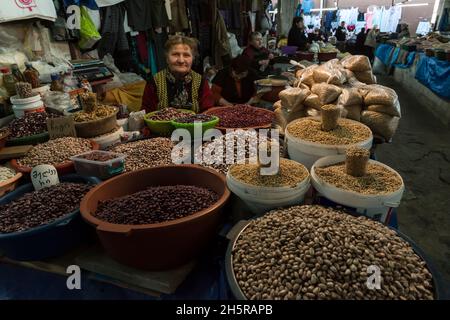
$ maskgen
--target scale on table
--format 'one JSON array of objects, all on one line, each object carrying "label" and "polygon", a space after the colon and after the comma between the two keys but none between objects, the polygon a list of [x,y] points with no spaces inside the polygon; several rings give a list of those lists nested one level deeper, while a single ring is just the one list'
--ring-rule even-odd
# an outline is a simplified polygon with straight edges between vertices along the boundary
[{"label": "scale on table", "polygon": [[86,80],[90,82],[99,81],[115,77],[106,65],[100,60],[71,60],[70,62],[73,67],[73,74],[77,77],[79,81]]}]

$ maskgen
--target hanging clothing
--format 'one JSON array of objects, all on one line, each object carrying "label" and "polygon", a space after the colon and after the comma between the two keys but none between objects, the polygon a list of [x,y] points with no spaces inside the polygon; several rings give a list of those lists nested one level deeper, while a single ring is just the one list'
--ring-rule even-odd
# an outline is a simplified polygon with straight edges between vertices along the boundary
[{"label": "hanging clothing", "polygon": [[207,81],[199,74],[193,71],[186,75],[184,79],[176,79],[168,69],[164,69],[156,74],[150,81],[148,81],[143,94],[142,109],[150,112],[170,107],[189,109],[197,113],[205,110],[213,106],[212,94]]},{"label": "hanging clothing", "polygon": [[219,68],[225,65],[231,58],[231,50],[230,45],[228,39],[228,35],[226,26],[223,18],[218,11],[217,6],[213,10],[214,20],[215,22],[212,35],[213,39],[214,60],[214,64]]},{"label": "hanging clothing", "polygon": [[189,28],[189,21],[187,16],[186,1],[182,0],[172,0],[171,3],[172,20],[171,23],[172,31],[175,32],[181,32]]},{"label": "hanging clothing", "polygon": [[128,14],[128,19],[129,25],[133,30],[138,31],[146,31],[152,28],[159,28],[168,26],[168,18],[167,13],[165,7],[165,0],[125,0],[126,7]]},{"label": "hanging clothing", "polygon": [[314,8],[314,1],[312,0],[303,0],[302,3],[303,13],[306,14],[310,14],[312,9]]},{"label": "hanging clothing", "polygon": [[120,3],[115,5],[100,8],[100,13],[102,24],[100,31],[102,37],[98,43],[97,49],[100,60],[108,53],[112,55],[118,68],[122,70],[125,70],[130,67],[131,61],[130,59],[128,41],[124,29],[123,24],[125,12],[124,4]]},{"label": "hanging clothing", "polygon": [[96,3],[98,7],[105,7],[114,5],[122,2],[126,0],[95,0]]},{"label": "hanging clothing", "polygon": [[297,6],[295,13],[294,17],[295,16],[296,17],[300,17],[302,13],[302,5],[300,2]]}]

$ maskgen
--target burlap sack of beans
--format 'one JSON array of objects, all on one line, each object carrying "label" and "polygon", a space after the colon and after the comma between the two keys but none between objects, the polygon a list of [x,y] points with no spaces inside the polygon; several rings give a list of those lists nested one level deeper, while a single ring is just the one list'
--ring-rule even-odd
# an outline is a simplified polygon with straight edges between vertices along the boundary
[{"label": "burlap sack of beans", "polygon": [[302,76],[306,69],[298,69],[297,71],[296,69],[295,75],[297,79],[301,79]]},{"label": "burlap sack of beans", "polygon": [[354,72],[359,72],[370,71],[371,69],[371,65],[368,57],[363,55],[353,55],[345,57],[341,61],[341,65],[342,63],[343,67]]},{"label": "burlap sack of beans", "polygon": [[317,94],[322,105],[328,104],[336,100],[342,92],[341,88],[335,85],[326,83],[317,83],[312,86],[311,91],[312,93]]},{"label": "burlap sack of beans", "polygon": [[367,125],[371,129],[374,134],[382,137],[388,141],[393,137],[397,129],[399,122],[399,117],[392,116],[382,113],[371,111],[363,111],[361,114],[361,122]]},{"label": "burlap sack of beans", "polygon": [[344,84],[347,80],[347,78],[343,71],[342,67],[339,63],[338,59],[334,59],[325,63],[314,69],[313,78],[314,78],[314,82],[319,83],[325,82],[331,84],[340,85]]},{"label": "burlap sack of beans", "polygon": [[347,79],[347,82],[350,82],[351,79],[357,80],[354,73],[350,70],[344,68],[344,73]]},{"label": "burlap sack of beans", "polygon": [[369,85],[365,87],[368,91],[364,98],[364,102],[366,106],[379,104],[384,105],[394,105],[398,99],[396,92],[393,89],[380,85],[373,84],[375,85]]},{"label": "burlap sack of beans", "polygon": [[354,72],[356,78],[361,82],[367,84],[375,84],[377,83],[376,78],[373,74],[371,70],[367,71],[359,72]]},{"label": "burlap sack of beans", "polygon": [[318,68],[318,65],[313,65],[309,67],[303,70],[305,71],[301,74],[301,79],[300,77],[301,83],[308,85],[310,87],[315,83],[314,80],[313,74],[315,69]]},{"label": "burlap sack of beans", "polygon": [[338,100],[338,104],[343,106],[352,105],[362,105],[363,101],[363,99],[357,88],[356,88],[348,86],[342,88],[342,92]]},{"label": "burlap sack of beans", "polygon": [[311,108],[313,108],[320,111],[321,106],[323,105],[318,97],[319,96],[313,93],[307,97],[304,101],[303,103],[306,107]]},{"label": "burlap sack of beans", "polygon": [[274,110],[275,117],[273,122],[274,128],[279,130],[281,134],[284,134],[285,129],[287,125],[286,120],[283,113],[281,106]]},{"label": "burlap sack of beans", "polygon": [[357,104],[355,105],[349,105],[343,106],[347,114],[346,113],[346,118],[357,121],[360,121],[361,119],[362,106],[361,104]]},{"label": "burlap sack of beans", "polygon": [[395,105],[369,105],[367,108],[368,111],[372,111],[386,114],[392,116],[401,117],[401,110],[399,101],[398,100],[393,104]]},{"label": "burlap sack of beans", "polygon": [[311,93],[312,92],[308,89],[296,88],[289,88],[284,90],[279,93],[279,97],[281,101],[281,107],[290,110],[303,109],[303,105],[302,104],[306,97],[310,95]]},{"label": "burlap sack of beans", "polygon": [[280,107],[274,110],[275,115],[274,126],[274,127],[279,130],[281,134],[284,134],[285,129],[288,124],[292,121],[302,117],[306,117],[307,113],[305,109],[289,110],[285,109],[285,108]]}]

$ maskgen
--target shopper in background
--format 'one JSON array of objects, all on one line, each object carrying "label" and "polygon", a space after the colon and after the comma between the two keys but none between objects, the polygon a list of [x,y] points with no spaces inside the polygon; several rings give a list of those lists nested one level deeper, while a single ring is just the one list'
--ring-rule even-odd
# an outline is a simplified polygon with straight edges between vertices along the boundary
[{"label": "shopper in background", "polygon": [[379,30],[377,25],[375,25],[373,29],[369,31],[369,29],[366,38],[365,43],[364,43],[367,48],[367,54],[371,62],[373,63],[375,50],[377,45],[377,37],[379,34]]},{"label": "shopper in background", "polygon": [[291,28],[288,35],[288,46],[294,46],[298,47],[298,50],[303,51],[307,50],[309,45],[308,44],[308,39],[306,35],[305,36],[305,31],[303,19],[302,17],[294,17]]},{"label": "shopper in background", "polygon": [[316,41],[321,41],[325,42],[327,41],[326,34],[325,36],[319,28],[315,28],[313,33],[310,33],[308,36],[308,40],[311,44],[313,41],[318,42]]},{"label": "shopper in background", "polygon": [[406,23],[402,23],[401,25],[401,29],[398,35],[399,40],[400,39],[405,37],[408,38],[410,37],[410,34],[408,25]]},{"label": "shopper in background", "polygon": [[263,47],[263,38],[261,33],[257,32],[252,32],[249,36],[249,44],[244,50],[242,54],[248,57],[251,62],[251,68],[254,73],[261,77],[265,77],[270,73],[271,69],[271,62],[274,57],[267,48]]},{"label": "shopper in background", "polygon": [[254,82],[258,79],[257,75],[250,69],[251,62],[247,56],[242,55],[233,59],[230,67],[220,70],[215,77],[213,81],[213,85],[212,89],[215,105],[221,105],[246,104],[251,102],[252,98],[256,93],[256,90]]},{"label": "shopper in background", "polygon": [[347,31],[345,27],[345,21],[342,21],[340,26],[337,29],[335,34],[337,41],[336,47],[342,52],[345,52],[346,37]]},{"label": "shopper in background", "polygon": [[366,32],[365,28],[361,28],[360,32],[357,34],[356,41],[356,50],[357,54],[361,54],[365,55],[366,53],[365,45],[364,45],[366,38]]},{"label": "shopper in background", "polygon": [[192,70],[192,65],[194,58],[197,54],[197,40],[182,36],[172,36],[166,43],[165,47],[167,63],[168,67],[157,73],[147,84],[144,91],[141,108],[149,112],[170,107],[190,109],[197,113],[213,106],[212,94],[207,79]]}]

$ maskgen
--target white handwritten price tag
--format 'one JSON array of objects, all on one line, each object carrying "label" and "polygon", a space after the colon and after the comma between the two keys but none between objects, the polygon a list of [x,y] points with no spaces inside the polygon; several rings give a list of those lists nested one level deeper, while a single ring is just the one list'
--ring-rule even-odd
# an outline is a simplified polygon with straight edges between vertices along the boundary
[{"label": "white handwritten price tag", "polygon": [[35,189],[35,190],[39,190],[43,188],[48,187],[59,184],[59,179],[57,171],[55,167],[51,165],[39,165],[32,168],[31,177],[32,183]]}]

